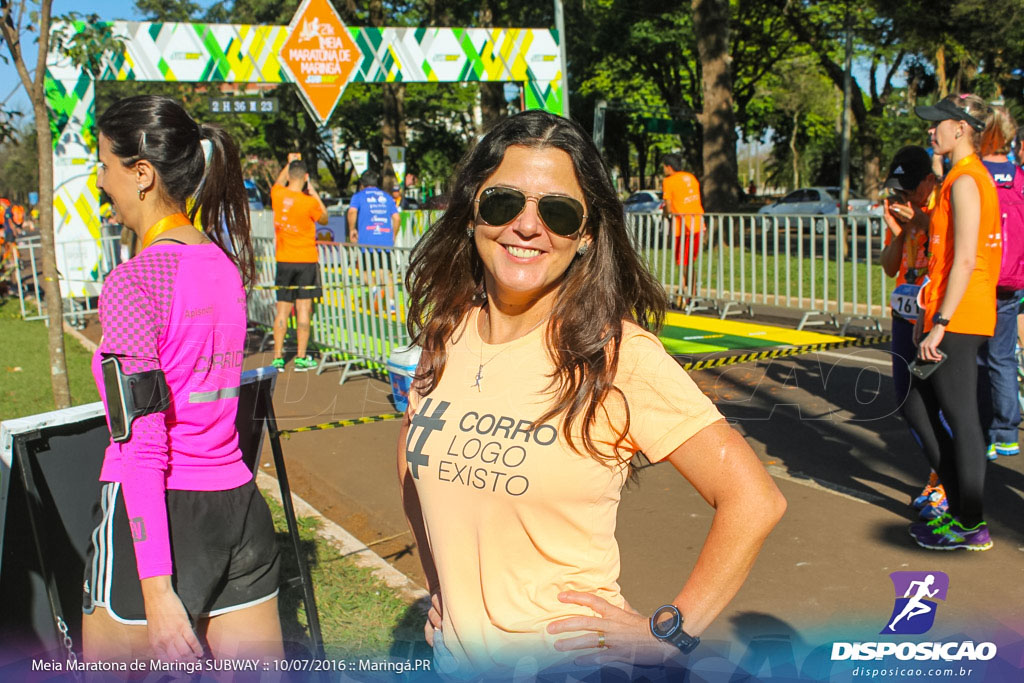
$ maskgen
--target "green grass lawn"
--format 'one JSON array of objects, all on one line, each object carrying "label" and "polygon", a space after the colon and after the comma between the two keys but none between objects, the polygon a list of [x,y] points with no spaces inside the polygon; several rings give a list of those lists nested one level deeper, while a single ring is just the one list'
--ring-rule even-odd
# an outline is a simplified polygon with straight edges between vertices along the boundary
[{"label": "green grass lawn", "polygon": [[[3,350],[0,359],[0,421],[55,410],[52,394],[46,324],[42,321],[22,321],[17,299],[10,299],[0,306],[0,338]],[[72,403],[76,405],[93,402],[99,399],[90,368],[91,354],[73,337],[65,334],[65,348],[71,391]]]},{"label": "green grass lawn", "polygon": [[[414,649],[418,651],[427,647],[422,635],[425,614],[416,607],[408,605],[398,594],[373,575],[370,569],[357,566],[351,558],[344,557],[327,541],[316,535],[317,521],[311,518],[298,517],[302,550],[311,569],[321,629],[328,656],[340,658],[348,656],[377,657],[394,656],[404,658],[410,657]],[[283,632],[288,654],[295,655],[308,645],[308,623],[302,600],[301,587],[297,586],[282,590],[279,601]],[[274,500],[265,496],[273,514],[282,560],[282,580],[299,575],[289,538],[282,507]]]}]

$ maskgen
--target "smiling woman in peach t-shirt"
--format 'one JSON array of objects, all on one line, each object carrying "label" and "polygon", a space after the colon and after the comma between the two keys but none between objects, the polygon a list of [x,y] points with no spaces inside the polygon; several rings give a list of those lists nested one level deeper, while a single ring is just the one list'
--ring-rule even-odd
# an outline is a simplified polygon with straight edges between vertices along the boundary
[{"label": "smiling woman in peach t-shirt", "polygon": [[[741,587],[765,539],[785,508],[784,500],[754,454],[651,333],[665,314],[666,294],[643,267],[628,240],[623,212],[595,147],[576,123],[544,112],[529,111],[500,122],[461,163],[448,209],[417,246],[409,268],[410,330],[423,353],[399,442],[398,471],[405,509],[416,539],[433,602],[425,628],[440,671],[456,676],[511,675],[524,666],[555,675],[594,666],[596,656],[655,666],[683,657]],[[639,451],[653,462],[669,461],[717,510],[693,572],[652,619],[632,609],[618,587],[619,551],[614,534],[621,489]]]}]

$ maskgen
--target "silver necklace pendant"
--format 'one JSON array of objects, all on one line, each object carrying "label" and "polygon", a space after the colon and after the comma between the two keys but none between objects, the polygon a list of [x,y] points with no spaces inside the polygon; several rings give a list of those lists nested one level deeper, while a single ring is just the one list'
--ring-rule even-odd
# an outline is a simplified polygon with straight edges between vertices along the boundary
[{"label": "silver necklace pendant", "polygon": [[475,382],[473,387],[477,388],[478,392],[482,392],[482,374],[483,364],[479,364],[478,371],[475,378]]}]

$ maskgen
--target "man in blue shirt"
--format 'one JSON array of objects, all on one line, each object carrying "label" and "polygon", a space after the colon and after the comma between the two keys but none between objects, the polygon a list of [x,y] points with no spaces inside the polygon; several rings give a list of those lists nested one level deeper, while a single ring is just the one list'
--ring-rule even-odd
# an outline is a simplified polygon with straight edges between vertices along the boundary
[{"label": "man in blue shirt", "polygon": [[394,283],[396,276],[392,250],[395,235],[400,223],[400,215],[394,199],[377,186],[380,180],[376,172],[368,170],[360,176],[360,189],[353,197],[347,213],[349,240],[362,246],[360,258],[363,282],[371,287],[370,296],[376,309],[386,308],[393,317],[397,313]]},{"label": "man in blue shirt", "polygon": [[399,211],[392,197],[378,188],[379,175],[370,169],[360,176],[360,189],[353,197],[347,215],[350,242],[357,242],[362,245],[394,247],[394,237],[400,222]]}]

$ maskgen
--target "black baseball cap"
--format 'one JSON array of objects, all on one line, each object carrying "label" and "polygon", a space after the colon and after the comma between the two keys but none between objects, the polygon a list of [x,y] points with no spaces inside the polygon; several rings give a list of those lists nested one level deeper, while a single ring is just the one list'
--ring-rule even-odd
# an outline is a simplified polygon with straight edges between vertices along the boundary
[{"label": "black baseball cap", "polygon": [[936,104],[931,106],[925,105],[915,107],[915,111],[916,115],[924,120],[938,122],[951,119],[968,123],[973,129],[979,132],[985,129],[985,124],[964,110],[958,107],[948,99],[943,99]]},{"label": "black baseball cap", "polygon": [[926,150],[919,146],[905,146],[894,155],[884,187],[909,192],[914,190],[932,171],[932,163],[931,158]]}]

